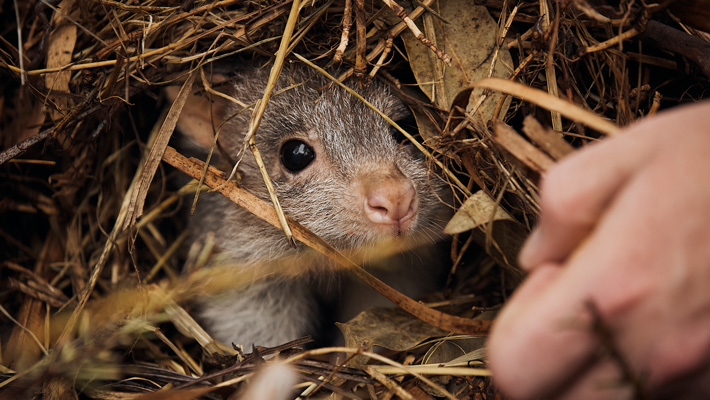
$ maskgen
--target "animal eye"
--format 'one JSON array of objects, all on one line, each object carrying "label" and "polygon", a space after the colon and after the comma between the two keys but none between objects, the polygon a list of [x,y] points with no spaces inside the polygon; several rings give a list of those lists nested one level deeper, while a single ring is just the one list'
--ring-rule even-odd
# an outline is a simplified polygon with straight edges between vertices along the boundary
[{"label": "animal eye", "polygon": [[297,172],[306,168],[315,158],[315,153],[312,147],[303,141],[294,139],[285,142],[281,148],[280,157],[281,162],[285,168],[292,172]]}]

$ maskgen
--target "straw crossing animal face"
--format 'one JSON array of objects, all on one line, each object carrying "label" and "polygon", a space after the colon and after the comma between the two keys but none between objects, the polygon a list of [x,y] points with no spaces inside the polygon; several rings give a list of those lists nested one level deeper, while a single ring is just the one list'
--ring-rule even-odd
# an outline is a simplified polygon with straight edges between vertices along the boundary
[{"label": "straw crossing animal face", "polygon": [[[368,264],[380,262],[391,279],[384,279],[408,295],[417,296],[436,287],[439,268],[432,251],[424,250],[375,261],[396,246],[388,246],[401,238],[431,243],[437,240],[450,209],[438,198],[445,192],[443,183],[428,172],[424,157],[412,146],[398,139],[393,129],[383,118],[341,87],[329,84],[325,78],[301,66],[283,70],[255,136],[255,141],[284,211],[336,247],[353,251],[366,259]],[[224,292],[203,297],[198,308],[199,317],[213,336],[227,343],[275,345],[315,332],[324,316],[319,314],[318,299],[335,296],[336,320],[347,320],[367,306],[382,306],[388,304],[383,297],[352,282],[333,291],[339,274],[326,260],[289,247],[281,231],[262,221],[217,193],[203,193],[188,225],[193,240],[202,240],[212,231],[220,254],[212,260],[213,266],[225,266],[228,278],[246,275],[250,277]],[[213,126],[219,135],[219,155],[214,163],[230,164],[239,159],[240,185],[268,202],[269,196],[254,157],[243,153],[251,112],[248,107],[263,96],[269,71],[245,69],[228,79],[227,93],[243,105],[222,101],[212,104],[203,97],[191,95],[178,123],[181,132],[204,153],[214,141]],[[393,120],[407,118],[408,110],[383,85],[373,83],[357,92]],[[385,243],[384,248],[370,246]]]},{"label": "straw crossing animal face", "polygon": [[[336,85],[328,85],[328,81],[317,73],[301,67],[284,70],[268,105],[255,139],[284,211],[329,242],[340,248],[354,248],[397,237],[416,238],[434,241],[439,235],[449,209],[440,201],[443,185],[437,177],[429,174],[423,155],[407,142],[398,142],[394,128],[383,118],[346,90]],[[235,205],[227,205],[225,200],[212,197],[207,201],[220,203],[202,208],[199,218],[202,229],[215,229],[221,250],[242,260],[246,258],[259,259],[259,249],[245,243],[252,242],[254,238],[282,240],[282,236],[275,228],[259,226]],[[219,131],[219,142],[232,160],[240,158],[251,113],[242,106],[230,103],[212,107],[218,111],[216,121],[226,121]],[[263,95],[268,75],[266,70],[249,69],[237,73],[231,80],[232,95],[244,104],[251,105]],[[374,82],[359,91],[370,103],[394,120],[410,117],[407,108],[381,84]],[[267,201],[268,194],[252,154],[245,154],[240,159],[241,185]],[[211,120],[198,123],[182,117],[179,125],[183,132],[205,147],[211,142]],[[288,251],[283,245],[272,242],[268,247],[258,246],[263,256],[271,258]],[[209,110],[191,112],[188,103],[186,116],[209,115]],[[199,125],[210,132],[198,132],[183,128]]]}]

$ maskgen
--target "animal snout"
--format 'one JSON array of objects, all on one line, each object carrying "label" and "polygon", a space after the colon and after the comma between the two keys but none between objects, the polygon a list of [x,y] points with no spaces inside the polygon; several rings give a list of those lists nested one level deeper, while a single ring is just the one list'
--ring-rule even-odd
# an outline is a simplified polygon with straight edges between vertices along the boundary
[{"label": "animal snout", "polygon": [[407,179],[393,179],[382,182],[375,186],[371,186],[365,195],[365,200],[364,209],[368,219],[373,223],[379,225],[388,225],[396,228],[397,232],[405,232],[411,229],[414,217],[418,210],[418,201],[416,191],[411,182]]}]

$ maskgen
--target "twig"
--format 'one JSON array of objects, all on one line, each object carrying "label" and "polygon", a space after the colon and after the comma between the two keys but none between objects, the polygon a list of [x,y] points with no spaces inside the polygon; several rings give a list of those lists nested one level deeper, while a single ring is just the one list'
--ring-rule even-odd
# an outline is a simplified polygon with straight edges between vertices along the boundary
[{"label": "twig", "polygon": [[[295,238],[348,270],[405,311],[426,322],[445,330],[472,335],[486,335],[493,321],[464,318],[443,313],[425,306],[395,290],[360,267],[331,245],[291,218],[286,218]],[[221,177],[210,168],[205,176],[205,185],[216,190],[235,203],[249,211],[259,218],[276,227],[280,226],[277,214],[272,206],[244,189],[239,187],[232,181],[228,181]],[[180,154],[173,148],[168,147],[164,155],[163,160],[197,180],[202,175],[203,165],[199,160],[188,159]]]},{"label": "twig", "polygon": [[415,0],[415,2],[425,9],[429,14],[441,21],[445,24],[450,25],[450,22],[449,22],[433,9],[426,4],[421,0]]},{"label": "twig", "polygon": [[633,37],[640,33],[637,28],[631,28],[631,29],[603,42],[597,43],[596,45],[588,46],[584,50],[584,54],[588,54],[596,52],[607,49]]},{"label": "twig", "polygon": [[629,383],[633,389],[633,398],[636,400],[643,400],[647,398],[641,377],[633,371],[632,366],[620,350],[615,342],[613,333],[602,316],[598,308],[594,302],[590,300],[585,303],[588,312],[590,312],[592,320],[592,332],[599,340],[603,348],[617,365],[621,371],[623,381]]},{"label": "twig", "polygon": [[[549,41],[549,46],[547,56],[545,60],[545,68],[547,88],[549,94],[555,97],[559,97],[557,79],[555,71],[554,60],[557,44],[559,24],[559,8],[555,13],[555,21],[551,25],[550,16],[550,11],[547,0],[540,0],[540,14],[542,17],[543,28],[546,33],[551,32],[551,35],[545,35]],[[562,120],[559,112],[551,111],[551,120],[553,128],[558,131],[562,131]]]},{"label": "twig", "polygon": [[123,231],[122,226],[126,216],[126,207],[128,203],[131,188],[135,185],[135,178],[125,198],[120,211],[117,217],[113,228],[106,241],[99,259],[93,269],[91,275],[87,284],[79,295],[78,302],[55,344],[61,344],[65,342],[69,339],[69,335],[73,332],[80,316],[86,304],[111,253],[116,243],[119,233]]},{"label": "twig", "polygon": [[4,307],[0,304],[0,312],[6,317],[14,324],[27,333],[33,340],[46,357],[47,354],[48,356],[48,352],[33,332],[10,315]]},{"label": "twig", "polygon": [[[434,78],[431,84],[434,104],[439,104],[443,108],[448,108],[450,103],[447,94],[446,85],[442,83],[445,82],[445,68],[433,52],[428,52],[427,54],[430,60],[434,77]],[[422,17],[423,26],[426,33],[431,39],[433,44],[436,44],[437,39],[434,25],[433,18],[430,14],[424,14]],[[458,64],[461,64],[459,60]]]},{"label": "twig", "polygon": [[13,0],[14,7],[15,11],[16,22],[17,28],[18,46],[19,60],[20,69],[21,85],[24,86],[26,78],[26,71],[24,71],[24,56],[22,38],[22,25],[20,20],[19,11],[17,0]]},{"label": "twig", "polygon": [[[366,57],[367,62],[372,60],[385,50],[386,46],[384,41],[380,41],[370,52]],[[403,21],[391,28],[386,34],[389,37],[396,37],[408,27]],[[410,18],[415,19],[425,11],[425,7],[420,6],[410,13]],[[354,73],[354,69],[352,67],[337,77],[339,81],[343,81]],[[422,0],[422,4],[426,6],[432,4],[434,0]]]},{"label": "twig", "polygon": [[406,400],[415,400],[413,396],[407,392],[396,382],[380,372],[376,370],[370,365],[365,366],[365,371],[369,374],[376,380],[388,389],[396,393],[399,398]]},{"label": "twig", "polygon": [[375,75],[379,70],[385,63],[385,60],[391,51],[393,43],[393,38],[388,36],[385,42],[385,49],[381,54],[379,59],[372,69],[369,74],[369,78],[373,79]]},{"label": "twig", "polygon": [[[169,45],[130,57],[124,59],[126,63],[138,61],[157,55],[163,56],[171,51],[186,47],[205,37],[207,37],[239,20],[243,19],[243,16],[238,18],[224,22],[224,23],[201,32],[188,40],[170,43]],[[59,67],[39,69],[26,71],[27,76],[40,75],[66,70],[72,71],[111,66],[116,64],[119,60],[107,60],[103,61],[69,65]],[[267,13],[260,21],[268,22],[277,18],[281,12]],[[0,62],[0,67],[4,67],[16,73],[21,73],[22,70],[10,64]],[[246,35],[246,29],[243,27],[233,34],[233,38],[239,38]]]},{"label": "twig", "polygon": [[342,22],[343,30],[341,36],[340,43],[338,47],[335,52],[333,59],[334,62],[339,63],[342,61],[342,57],[348,44],[350,31],[352,24],[352,0],[345,0],[344,13]]},{"label": "twig", "polygon": [[366,59],[369,60],[366,56],[366,26],[365,19],[364,0],[354,0],[355,2],[356,37],[356,62],[354,68],[355,77],[361,78],[364,76],[366,69]]},{"label": "twig", "polygon": [[540,174],[544,174],[554,163],[554,160],[540,150],[532,144],[526,140],[516,131],[511,127],[503,122],[498,121],[494,128],[494,139],[496,143],[505,149],[524,165]]},{"label": "twig", "polygon": [[44,130],[33,136],[28,138],[1,152],[0,153],[0,165],[24,153],[28,149],[32,146],[41,141],[47,138],[52,136],[55,131],[56,127]]},{"label": "twig", "polygon": [[43,3],[50,8],[64,19],[70,22],[79,28],[83,31],[88,35],[92,37],[105,46],[109,46],[106,42],[95,34],[92,31],[85,27],[65,13],[63,11],[46,0],[39,0]]},{"label": "twig", "polygon": [[[289,244],[295,245],[291,230],[277,196],[275,190],[255,141],[255,133],[259,126],[269,100],[272,94],[283,66],[292,35],[296,25],[300,8],[301,0],[293,0],[291,8],[287,22],[283,32],[277,56],[272,67],[263,97],[257,102],[249,124],[249,128],[246,137],[246,141],[255,159],[271,199],[275,211],[278,217],[280,227],[284,233]],[[232,171],[233,176],[236,172],[237,164]]]},{"label": "twig", "polygon": [[186,102],[197,74],[194,70],[188,77],[170,108],[166,118],[160,128],[155,141],[151,147],[143,165],[142,171],[138,175],[138,181],[129,194],[130,198],[130,202],[127,206],[127,216],[123,225],[124,230],[133,226],[135,222],[143,213],[143,209],[148,190],[160,163],[160,161],[175,128],[180,114]]},{"label": "twig", "polygon": [[663,49],[681,55],[694,63],[705,76],[710,79],[710,43],[707,42],[695,36],[689,35],[683,32],[656,21],[651,20],[648,23],[642,37],[646,40]]},{"label": "twig", "polygon": [[404,21],[415,37],[436,54],[437,57],[444,62],[447,66],[451,66],[451,59],[449,56],[439,49],[422,33],[403,8],[393,0],[383,0],[384,3],[399,17]]},{"label": "twig", "polygon": [[409,367],[378,354],[353,348],[345,347],[326,347],[324,348],[310,350],[300,354],[293,356],[286,360],[286,362],[293,362],[308,357],[333,353],[341,353],[362,355],[393,367],[400,369],[402,373],[409,373],[436,390],[442,395],[452,400],[457,400],[454,396],[442,387]]},{"label": "twig", "polygon": [[472,87],[486,88],[503,92],[538,105],[551,111],[555,111],[572,120],[584,123],[588,126],[600,132],[610,136],[617,134],[620,128],[615,124],[607,120],[588,110],[584,109],[579,106],[541,90],[532,88],[519,83],[500,78],[486,78],[473,83]]},{"label": "twig", "polygon": [[[126,39],[127,42],[135,41],[152,33],[159,29],[166,23],[175,24],[194,15],[209,11],[215,8],[224,7],[240,1],[238,0],[223,0],[225,1],[212,2],[202,7],[184,13],[180,13],[171,18],[160,21],[150,25],[146,28],[141,28],[129,33]],[[105,57],[117,47],[121,45],[122,38],[118,38],[108,44],[106,48],[99,51],[96,56],[97,59],[101,59]],[[248,18],[258,14],[259,10],[248,14],[244,15],[239,18],[240,19]],[[139,6],[142,8],[145,6]]]}]

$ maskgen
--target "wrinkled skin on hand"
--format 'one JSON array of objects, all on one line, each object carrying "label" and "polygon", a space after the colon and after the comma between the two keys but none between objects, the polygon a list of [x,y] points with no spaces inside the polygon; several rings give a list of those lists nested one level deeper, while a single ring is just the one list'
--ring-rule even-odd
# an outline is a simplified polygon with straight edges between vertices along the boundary
[{"label": "wrinkled skin on hand", "polygon": [[[623,379],[620,363],[609,355],[609,346],[592,326],[595,319],[609,330],[611,341],[642,386],[648,398],[710,398],[710,102],[670,110],[632,125],[616,137],[591,146],[560,162],[544,178],[541,188],[541,216],[539,224],[520,254],[520,264],[531,274],[509,301],[496,322],[489,341],[489,359],[496,383],[505,394],[515,399],[544,398],[584,399],[631,398],[634,392],[629,379]],[[593,319],[589,304],[593,304],[601,317]]]}]

